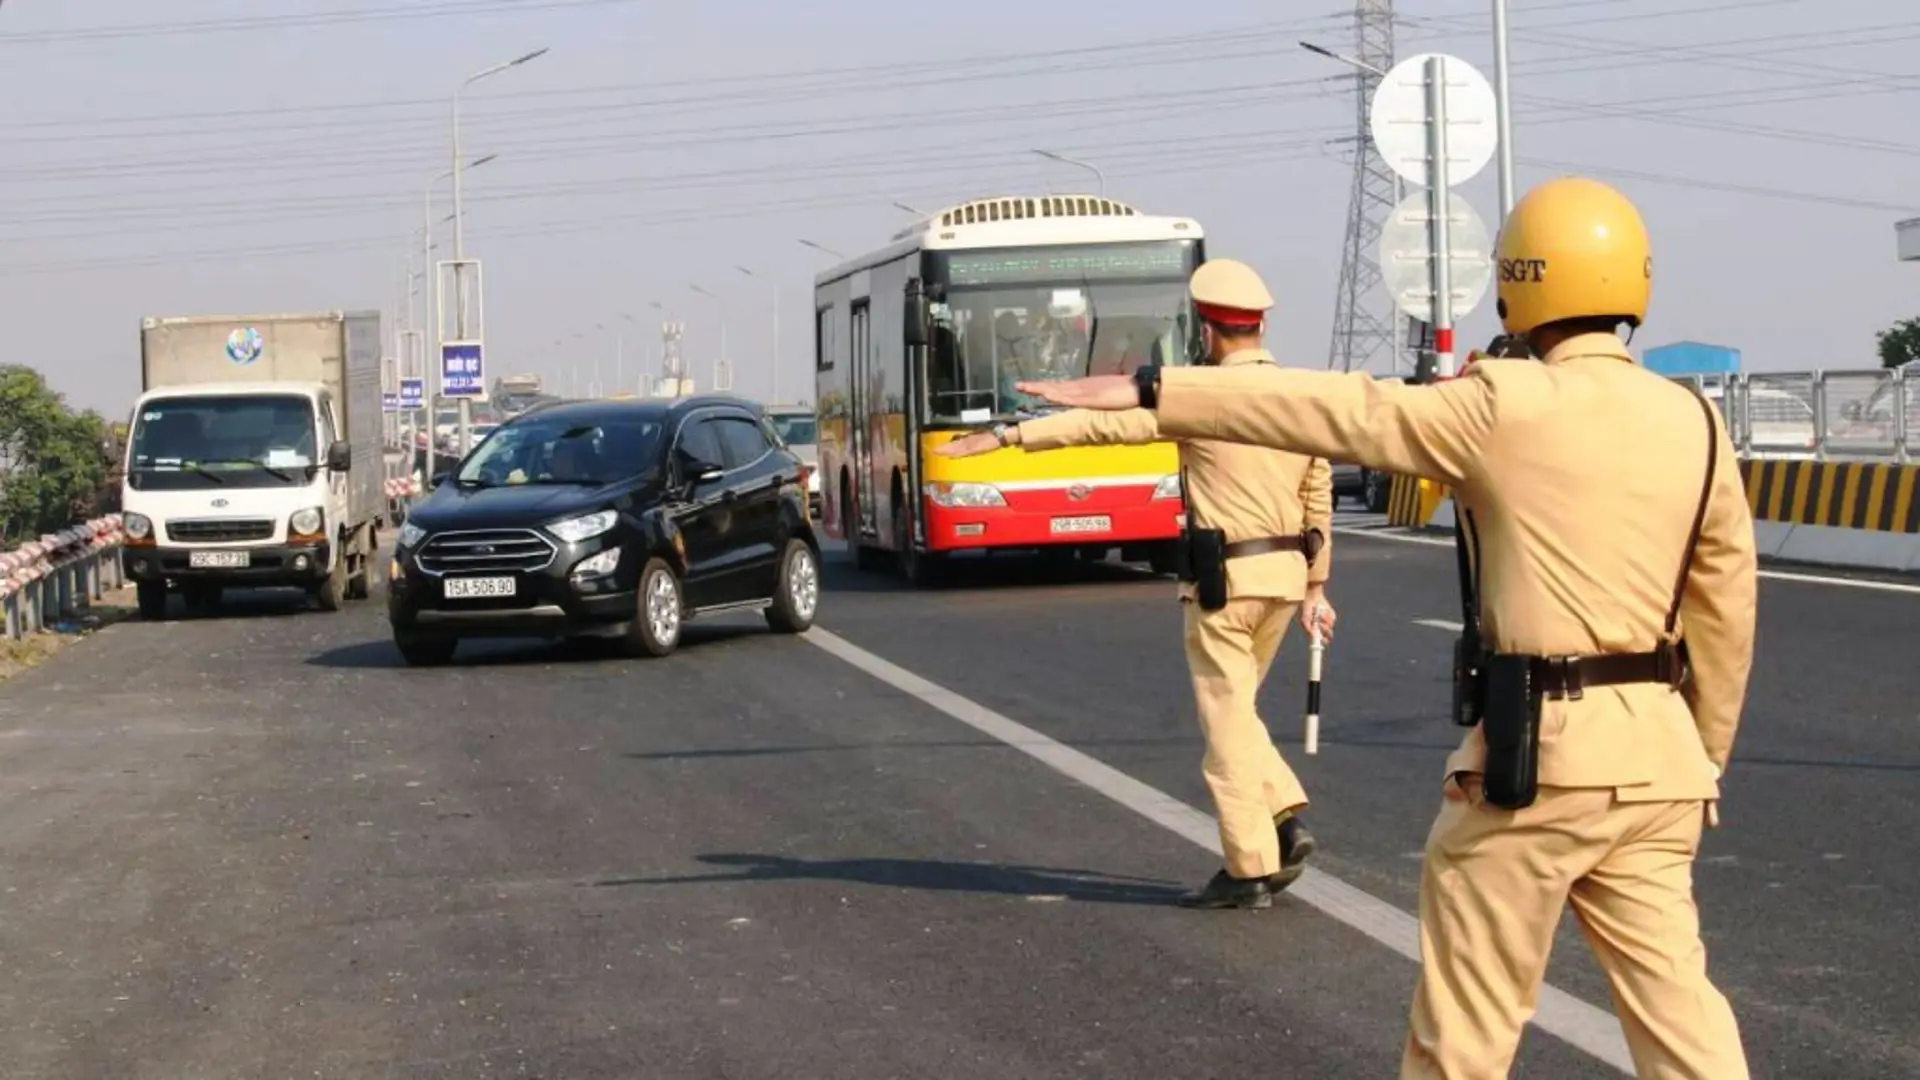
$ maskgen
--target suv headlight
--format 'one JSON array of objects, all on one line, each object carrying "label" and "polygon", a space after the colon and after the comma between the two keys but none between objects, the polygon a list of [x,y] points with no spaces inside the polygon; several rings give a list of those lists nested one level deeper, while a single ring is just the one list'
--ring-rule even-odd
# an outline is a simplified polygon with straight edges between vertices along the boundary
[{"label": "suv headlight", "polygon": [[418,544],[424,537],[427,531],[410,521],[402,524],[397,536],[397,547],[402,548],[411,548]]},{"label": "suv headlight", "polygon": [[969,482],[935,483],[927,485],[927,495],[939,506],[953,508],[1002,507],[1007,505],[1003,495],[997,488],[989,484]]},{"label": "suv headlight", "polygon": [[1181,499],[1182,495],[1181,478],[1179,474],[1172,474],[1162,478],[1151,497],[1156,500]]},{"label": "suv headlight", "polygon": [[129,512],[122,515],[122,527],[128,537],[137,541],[143,541],[152,537],[153,529],[151,520],[143,514]]},{"label": "suv headlight", "polygon": [[618,516],[614,510],[604,510],[598,512],[555,522],[546,526],[547,530],[567,543],[577,543],[600,535],[612,529],[617,522]]},{"label": "suv headlight", "polygon": [[289,519],[289,528],[292,533],[308,536],[316,536],[321,534],[323,526],[323,514],[320,508],[306,508],[294,512]]}]

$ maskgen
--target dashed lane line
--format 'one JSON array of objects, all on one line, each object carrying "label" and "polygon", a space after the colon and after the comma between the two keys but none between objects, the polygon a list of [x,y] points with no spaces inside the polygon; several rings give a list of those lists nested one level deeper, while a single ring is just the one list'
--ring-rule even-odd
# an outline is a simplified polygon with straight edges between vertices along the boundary
[{"label": "dashed lane line", "polygon": [[[866,674],[1077,781],[1194,844],[1221,857],[1216,819],[1141,781],[815,626],[803,638]],[[1418,964],[1420,958],[1418,923],[1413,916],[1327,873],[1311,869],[1286,893]],[[1634,1066],[1616,1017],[1551,985],[1542,986],[1532,1024],[1628,1075]]]}]

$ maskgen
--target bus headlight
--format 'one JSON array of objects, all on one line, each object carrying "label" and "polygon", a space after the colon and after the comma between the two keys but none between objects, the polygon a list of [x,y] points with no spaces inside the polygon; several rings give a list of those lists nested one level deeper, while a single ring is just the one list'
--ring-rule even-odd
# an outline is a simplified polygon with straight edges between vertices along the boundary
[{"label": "bus headlight", "polygon": [[1163,477],[1156,487],[1152,499],[1157,500],[1179,499],[1182,497],[1181,480],[1180,475],[1176,473]]},{"label": "bus headlight", "polygon": [[949,508],[1003,507],[1007,505],[1003,495],[997,488],[989,484],[966,482],[934,483],[927,485],[927,495],[938,506]]}]

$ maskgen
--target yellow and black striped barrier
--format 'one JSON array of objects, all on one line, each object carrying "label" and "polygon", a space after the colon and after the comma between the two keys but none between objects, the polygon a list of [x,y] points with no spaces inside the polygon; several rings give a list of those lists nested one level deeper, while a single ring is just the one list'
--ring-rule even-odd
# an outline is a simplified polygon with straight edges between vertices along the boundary
[{"label": "yellow and black striped barrier", "polygon": [[1892,533],[1920,534],[1920,466],[1888,463],[1742,459],[1740,465],[1755,520]]},{"label": "yellow and black striped barrier", "polygon": [[1387,516],[1389,525],[1407,527],[1424,527],[1431,521],[1438,506],[1449,494],[1446,487],[1433,481],[1402,475],[1393,475],[1390,487]]}]

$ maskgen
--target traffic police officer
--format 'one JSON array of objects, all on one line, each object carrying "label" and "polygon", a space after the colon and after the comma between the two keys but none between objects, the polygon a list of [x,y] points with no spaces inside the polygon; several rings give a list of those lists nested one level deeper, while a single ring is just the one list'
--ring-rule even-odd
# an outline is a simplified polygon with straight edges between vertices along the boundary
[{"label": "traffic police officer", "polygon": [[[1209,440],[1183,441],[1180,451],[1190,539],[1198,534],[1216,541],[1207,551],[1189,546],[1191,568],[1179,589],[1185,616],[1185,646],[1206,748],[1203,770],[1215,802],[1226,865],[1205,886],[1181,899],[1186,906],[1206,908],[1264,908],[1302,873],[1315,844],[1300,815],[1308,802],[1303,786],[1276,748],[1256,709],[1256,695],[1293,618],[1328,635],[1336,618],[1324,595],[1331,562],[1332,480],[1328,462],[1306,455]],[[1242,262],[1213,259],[1191,277],[1190,290],[1200,322],[1206,364],[1235,370],[1274,365],[1261,340],[1272,297],[1256,272]],[[1029,451],[1093,444],[1146,444],[1164,439],[1151,412],[1139,409],[1122,412],[1067,411],[961,438],[939,449],[946,456],[967,456],[1017,444]]]},{"label": "traffic police officer", "polygon": [[1533,189],[1508,218],[1499,242],[1498,306],[1504,325],[1542,360],[1482,359],[1459,378],[1421,387],[1395,386],[1363,376],[1268,369],[1180,370],[1035,387],[1034,392],[1063,405],[1155,409],[1160,430],[1175,437],[1226,439],[1329,456],[1451,484],[1471,539],[1487,648],[1472,664],[1463,723],[1475,724],[1447,764],[1441,808],[1428,837],[1420,898],[1423,966],[1401,1076],[1455,1080],[1506,1077],[1524,1024],[1532,1014],[1562,909],[1570,902],[1610,983],[1640,1077],[1739,1080],[1749,1075],[1732,1009],[1709,979],[1690,873],[1704,829],[1717,821],[1718,780],[1729,759],[1751,669],[1757,570],[1752,519],[1733,449],[1716,411],[1695,394],[1638,366],[1615,331],[1644,320],[1652,287],[1650,245],[1639,212],[1616,190],[1588,179],[1562,178]]}]

